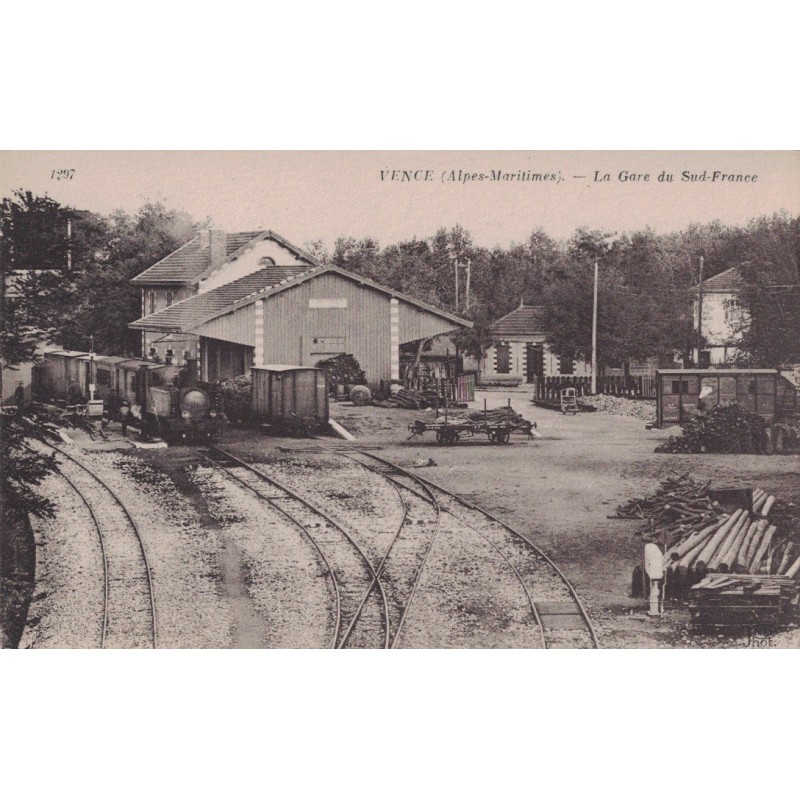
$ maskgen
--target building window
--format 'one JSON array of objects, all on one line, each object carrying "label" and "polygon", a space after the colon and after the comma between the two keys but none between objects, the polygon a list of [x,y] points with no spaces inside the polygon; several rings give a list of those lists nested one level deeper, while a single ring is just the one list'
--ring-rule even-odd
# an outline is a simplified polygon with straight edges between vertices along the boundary
[{"label": "building window", "polygon": [[510,355],[510,345],[506,343],[507,344],[498,344],[495,346],[496,358],[496,372],[499,374],[507,374],[511,372]]},{"label": "building window", "polygon": [[275,266],[276,261],[272,258],[267,256],[263,256],[258,262],[261,267]]},{"label": "building window", "polygon": [[167,306],[171,306],[174,302],[174,290],[170,289],[168,291],[167,289],[166,300],[166,304]]},{"label": "building window", "polygon": [[742,311],[740,302],[738,298],[730,298],[724,302],[724,314],[726,323],[733,324],[739,323],[742,318]]},{"label": "building window", "polygon": [[155,313],[155,292],[151,290],[148,294],[148,298],[149,314]]},{"label": "building window", "polygon": [[574,360],[573,356],[565,356],[561,355],[560,358],[560,374],[565,375],[572,375],[574,372]]}]

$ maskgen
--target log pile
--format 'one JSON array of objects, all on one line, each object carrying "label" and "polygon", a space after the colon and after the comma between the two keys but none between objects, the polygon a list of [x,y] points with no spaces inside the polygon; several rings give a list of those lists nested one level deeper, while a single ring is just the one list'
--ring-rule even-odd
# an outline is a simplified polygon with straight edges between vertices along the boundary
[{"label": "log pile", "polygon": [[705,627],[726,628],[748,626],[753,627],[776,626],[782,623],[790,610],[797,608],[798,588],[796,583],[790,576],[768,575],[761,576],[747,575],[729,575],[711,574],[689,589],[689,610],[693,624]]},{"label": "log pile", "polygon": [[398,385],[393,385],[390,390],[391,396],[379,404],[384,407],[399,407],[416,410],[424,409],[429,407],[430,403],[427,397],[422,393],[412,389],[408,389]]},{"label": "log pile", "polygon": [[639,533],[645,541],[657,542],[664,547],[667,590],[670,595],[679,596],[709,573],[766,576],[780,576],[792,581],[800,572],[800,544],[794,538],[779,532],[769,519],[776,502],[776,497],[759,488],[752,492],[752,508],[738,508],[726,513],[719,504],[709,496],[709,483],[701,484],[685,475],[662,482],[658,492],[652,497],[634,499],[616,509],[619,517],[644,520]]},{"label": "log pile", "polygon": [[530,422],[523,417],[509,405],[486,411],[480,411],[470,412],[467,416],[471,422],[482,423],[484,422],[490,425],[501,425],[506,424],[513,429],[519,429],[530,427]]},{"label": "log pile", "polygon": [[366,383],[366,376],[359,363],[352,354],[343,354],[316,362],[316,367],[324,369],[328,375],[329,383],[332,393],[337,393],[337,387],[345,387],[353,385],[362,385]]},{"label": "log pile", "polygon": [[655,452],[668,453],[762,453],[768,449],[767,423],[763,418],[740,408],[737,403],[727,405],[717,405],[706,414],[700,414],[683,424],[681,436],[672,436],[656,448]]}]

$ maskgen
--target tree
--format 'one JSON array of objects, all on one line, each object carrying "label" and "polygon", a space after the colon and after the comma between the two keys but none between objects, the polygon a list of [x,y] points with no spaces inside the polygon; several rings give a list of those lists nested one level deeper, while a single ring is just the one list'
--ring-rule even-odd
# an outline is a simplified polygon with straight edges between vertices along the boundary
[{"label": "tree", "polygon": [[[196,227],[189,215],[182,211],[166,208],[163,204],[147,202],[133,216],[119,210],[106,220],[90,256],[82,263],[76,291],[79,300],[71,316],[70,325],[64,327],[62,339],[64,345],[86,350],[92,337],[96,351],[116,355],[131,355],[139,352],[140,336],[128,328],[128,323],[142,315],[140,290],[129,283],[133,277],[176,250],[196,235]],[[87,233],[82,223],[76,228]]]},{"label": "tree", "polygon": [[[36,350],[43,337],[51,336],[57,328],[56,313],[61,310],[72,293],[74,273],[67,260],[66,220],[69,212],[48,198],[36,198],[29,192],[19,191],[2,202],[0,253],[0,364],[4,370],[37,360]],[[46,440],[54,435],[58,426],[72,423],[46,413],[17,408],[12,414],[9,410],[0,411],[0,490],[3,530],[7,530],[26,513],[50,517],[53,513],[53,503],[33,489],[56,468],[56,457],[30,449],[26,442],[31,439]]]},{"label": "tree", "polygon": [[741,321],[739,350],[743,353],[739,360],[756,367],[773,367],[786,363],[800,363],[800,217],[792,218],[784,213],[752,220],[746,228],[741,254],[744,260],[740,268],[742,278],[741,301],[747,312]]}]

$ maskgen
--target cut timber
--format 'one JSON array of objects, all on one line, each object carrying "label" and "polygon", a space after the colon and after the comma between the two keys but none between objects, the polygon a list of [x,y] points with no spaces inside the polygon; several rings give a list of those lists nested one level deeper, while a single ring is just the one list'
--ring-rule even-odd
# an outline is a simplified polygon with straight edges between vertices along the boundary
[{"label": "cut timber", "polygon": [[754,501],[752,507],[753,513],[760,513],[761,509],[767,500],[769,496],[767,493],[765,493],[759,497],[757,501]]},{"label": "cut timber", "polygon": [[356,441],[356,439],[353,435],[337,422],[331,418],[329,418],[329,423],[334,432],[343,439],[350,441]]},{"label": "cut timber", "polygon": [[744,561],[745,572],[750,572],[750,565],[768,524],[766,520],[759,520],[755,533],[750,542]]},{"label": "cut timber", "polygon": [[777,570],[777,574],[784,575],[791,562],[794,554],[794,542],[789,542],[784,552],[779,566]]},{"label": "cut timber", "polygon": [[695,562],[696,569],[704,569],[709,563],[725,538],[730,531],[739,521],[744,511],[743,509],[737,509],[731,516],[717,531],[710,539],[698,556]]},{"label": "cut timber", "polygon": [[723,522],[727,520],[727,515],[724,519],[719,520],[708,526],[690,535],[682,542],[670,550],[665,557],[665,561],[677,561],[681,559],[701,542],[706,540]]},{"label": "cut timber", "polygon": [[736,572],[746,572],[746,564],[747,562],[746,555],[751,542],[755,534],[759,527],[759,521],[753,521],[749,526],[747,531],[740,545],[735,561],[735,566],[734,568]]},{"label": "cut timber", "polygon": [[756,573],[766,553],[772,539],[776,531],[776,526],[772,525],[766,531],[761,541],[753,559],[749,566],[748,571],[752,574]]},{"label": "cut timber", "polygon": [[742,522],[729,537],[732,541],[719,559],[718,565],[720,572],[729,572],[733,571],[740,546],[749,528],[749,516],[746,514],[742,514]]},{"label": "cut timber", "polygon": [[775,495],[770,495],[766,501],[761,509],[761,515],[766,518],[769,514],[776,500]]},{"label": "cut timber", "polygon": [[800,557],[799,557],[784,575],[789,578],[794,579],[800,569]]}]

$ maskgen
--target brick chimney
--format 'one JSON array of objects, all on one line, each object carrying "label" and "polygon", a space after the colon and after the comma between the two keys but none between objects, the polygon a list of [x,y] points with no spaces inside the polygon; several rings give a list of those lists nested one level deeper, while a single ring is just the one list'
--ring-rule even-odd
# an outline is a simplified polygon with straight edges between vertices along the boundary
[{"label": "brick chimney", "polygon": [[[227,235],[225,231],[220,229],[208,229],[211,268],[219,266],[225,262],[227,257]],[[201,236],[201,244],[202,242],[202,234]]]}]

